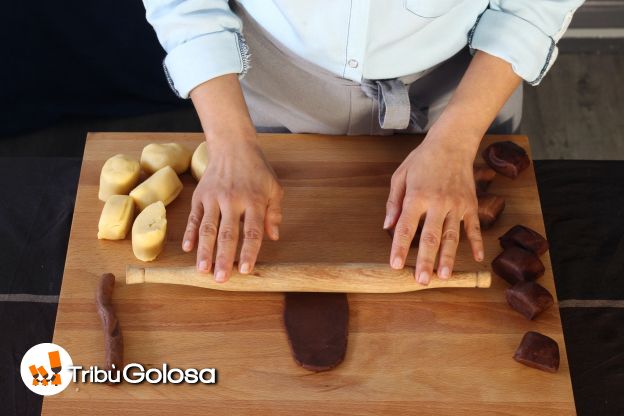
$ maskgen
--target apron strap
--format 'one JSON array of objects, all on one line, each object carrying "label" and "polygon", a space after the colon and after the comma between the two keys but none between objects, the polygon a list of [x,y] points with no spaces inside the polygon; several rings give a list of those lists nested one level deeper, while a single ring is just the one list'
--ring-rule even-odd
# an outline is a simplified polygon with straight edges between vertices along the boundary
[{"label": "apron strap", "polygon": [[407,128],[411,121],[419,126],[424,123],[426,126],[426,116],[420,108],[415,109],[415,114],[412,113],[408,91],[408,86],[403,83],[400,79],[394,78],[395,79],[375,80],[363,79],[361,85],[362,90],[368,97],[377,101],[379,111],[378,115],[380,128],[385,129],[403,130]]}]

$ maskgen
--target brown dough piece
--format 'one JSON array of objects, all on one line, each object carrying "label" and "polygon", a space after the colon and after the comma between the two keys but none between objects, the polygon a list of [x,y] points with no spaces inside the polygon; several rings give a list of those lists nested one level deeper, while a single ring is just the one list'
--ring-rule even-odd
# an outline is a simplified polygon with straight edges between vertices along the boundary
[{"label": "brown dough piece", "polygon": [[539,258],[532,252],[516,246],[513,246],[506,249],[493,260],[491,265],[494,272],[512,285],[522,281],[533,281],[542,276],[545,271],[545,267]]},{"label": "brown dough piece", "polygon": [[513,357],[515,360],[527,366],[544,371],[555,373],[559,369],[560,358],[558,345],[556,341],[549,337],[537,332],[529,331],[524,336]]},{"label": "brown dough piece", "polygon": [[104,330],[105,342],[105,369],[110,370],[114,364],[116,370],[123,370],[123,339],[118,319],[115,314],[112,303],[112,297],[115,281],[115,276],[110,273],[105,273],[99,279],[96,295],[96,307]]},{"label": "brown dough piece", "polygon": [[515,225],[499,238],[500,245],[504,248],[508,248],[512,246],[518,246],[530,251],[531,251],[539,256],[545,253],[549,247],[547,240],[539,233],[529,228],[522,225]]},{"label": "brown dough piece", "polygon": [[478,196],[485,193],[496,175],[496,172],[488,166],[481,165],[473,166],[473,172],[477,194]]},{"label": "brown dough piece", "polygon": [[502,141],[491,144],[483,151],[482,156],[486,163],[497,172],[510,178],[514,179],[525,169],[530,165],[530,160],[525,150],[516,144],[510,141]]},{"label": "brown dough piece", "polygon": [[524,315],[527,319],[531,320],[550,307],[554,304],[554,300],[549,291],[537,283],[532,282],[519,282],[511,287],[506,289],[505,293],[508,304],[515,310]]},{"label": "brown dough piece", "polygon": [[481,227],[481,228],[486,229],[490,228],[496,221],[504,209],[505,207],[505,199],[499,196],[485,193],[478,196],[478,215]]},{"label": "brown dough piece", "polygon": [[293,356],[296,362],[305,369],[316,372],[329,370],[337,366],[343,361],[346,351],[347,344],[349,311],[346,293],[285,293],[284,322]]}]

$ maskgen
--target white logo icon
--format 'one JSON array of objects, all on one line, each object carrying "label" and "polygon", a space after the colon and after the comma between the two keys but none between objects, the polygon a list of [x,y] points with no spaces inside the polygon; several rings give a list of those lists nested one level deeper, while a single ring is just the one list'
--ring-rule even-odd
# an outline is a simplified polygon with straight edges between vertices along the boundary
[{"label": "white logo icon", "polygon": [[41,343],[30,348],[23,357],[20,367],[20,371],[23,382],[34,393],[45,396],[58,394],[62,391],[71,383],[72,375],[70,369],[73,365],[71,358],[65,349],[53,343]]}]

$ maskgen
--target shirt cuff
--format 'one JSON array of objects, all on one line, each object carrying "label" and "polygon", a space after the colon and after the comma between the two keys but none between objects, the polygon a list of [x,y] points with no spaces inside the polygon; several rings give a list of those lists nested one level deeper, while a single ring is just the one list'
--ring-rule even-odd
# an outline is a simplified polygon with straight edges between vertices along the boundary
[{"label": "shirt cuff", "polygon": [[558,51],[554,40],[530,22],[512,14],[494,10],[488,8],[480,17],[470,32],[468,42],[471,49],[480,50],[500,58],[510,63],[515,73],[532,85],[538,85],[556,59]]},{"label": "shirt cuff", "polygon": [[188,98],[190,91],[202,83],[219,76],[231,73],[238,73],[242,77],[247,72],[249,65],[249,54],[247,45],[242,35],[237,32],[227,31],[221,31],[208,34],[195,38],[180,45],[169,52],[163,63],[165,73],[171,87],[180,98]]}]

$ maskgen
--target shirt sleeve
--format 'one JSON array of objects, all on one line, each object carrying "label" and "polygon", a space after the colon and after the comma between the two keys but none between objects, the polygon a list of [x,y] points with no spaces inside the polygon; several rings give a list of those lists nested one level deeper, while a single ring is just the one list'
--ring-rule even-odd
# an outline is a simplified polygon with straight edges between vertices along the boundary
[{"label": "shirt sleeve", "polygon": [[584,0],[490,0],[489,7],[479,18],[469,34],[468,42],[471,49],[481,50],[505,60],[511,64],[514,72],[532,85],[538,85],[556,59],[558,52],[557,43],[567,28],[576,9],[582,4]]},{"label": "shirt sleeve", "polygon": [[161,44],[167,53],[163,66],[170,85],[180,98],[188,98],[190,91],[201,83],[225,74],[234,73],[244,76],[249,66],[249,55],[247,46],[241,33],[242,22],[229,8],[227,0],[143,0],[148,21],[153,27]]}]

